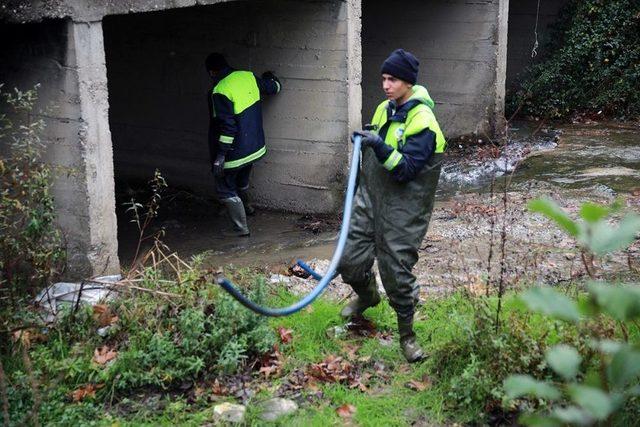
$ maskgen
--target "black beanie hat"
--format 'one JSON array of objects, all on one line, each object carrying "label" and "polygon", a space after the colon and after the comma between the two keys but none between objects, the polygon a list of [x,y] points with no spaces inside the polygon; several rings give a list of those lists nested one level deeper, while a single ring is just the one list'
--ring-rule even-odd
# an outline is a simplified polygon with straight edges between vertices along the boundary
[{"label": "black beanie hat", "polygon": [[227,62],[224,56],[221,53],[216,52],[209,54],[205,60],[205,66],[207,71],[218,71],[228,66]]},{"label": "black beanie hat", "polygon": [[396,49],[384,62],[381,68],[381,73],[392,75],[411,84],[416,84],[417,78],[419,63],[418,59],[412,54],[401,49]]}]

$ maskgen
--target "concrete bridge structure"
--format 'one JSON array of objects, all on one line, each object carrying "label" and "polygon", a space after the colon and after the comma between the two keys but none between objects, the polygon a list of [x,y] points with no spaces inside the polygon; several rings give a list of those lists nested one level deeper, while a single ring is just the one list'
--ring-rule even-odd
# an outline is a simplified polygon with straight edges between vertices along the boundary
[{"label": "concrete bridge structure", "polygon": [[402,47],[415,53],[421,61],[419,82],[428,87],[436,103],[436,113],[448,138],[469,134],[493,136],[504,123],[505,88],[528,63],[535,21],[538,16],[540,34],[554,18],[560,2],[544,2],[539,12],[536,0],[509,1],[505,0],[406,0],[398,3],[369,0],[107,0],[43,0],[37,1],[7,0],[0,6],[0,83],[25,90],[40,82],[39,107],[49,107],[43,116],[46,122],[47,161],[70,172],[57,176],[54,191],[60,225],[68,241],[69,271],[78,277],[119,271],[114,181],[148,180],[157,167],[171,184],[185,186],[200,193],[213,194],[206,139],[208,117],[205,98],[209,82],[202,61],[211,50],[224,52],[233,66],[260,72],[273,69],[282,80],[283,92],[264,103],[264,119],[269,153],[256,167],[251,192],[263,207],[299,212],[331,212],[340,208],[344,177],[350,154],[349,133],[368,121],[381,98],[379,65],[394,48]]}]

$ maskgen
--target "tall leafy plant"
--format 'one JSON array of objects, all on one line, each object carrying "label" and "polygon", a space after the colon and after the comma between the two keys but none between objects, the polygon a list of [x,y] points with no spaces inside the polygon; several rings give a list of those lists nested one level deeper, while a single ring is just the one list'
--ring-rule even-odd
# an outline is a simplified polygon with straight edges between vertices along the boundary
[{"label": "tall leafy plant", "polygon": [[[628,331],[632,325],[636,327],[640,314],[640,289],[637,283],[630,285],[614,284],[592,281],[588,285],[588,299],[581,304],[550,287],[534,288],[524,293],[521,298],[529,309],[563,322],[574,324],[582,335],[589,337],[587,349],[579,349],[561,342],[545,352],[545,360],[555,375],[556,381],[542,381],[524,374],[512,375],[505,380],[504,385],[507,398],[512,401],[526,397],[540,400],[547,403],[548,409],[528,412],[519,419],[524,424],[538,426],[611,424],[615,421],[617,414],[629,399],[640,396],[640,343],[632,341]],[[555,221],[557,225],[576,238],[584,250],[596,255],[600,255],[627,247],[635,239],[640,227],[640,216],[633,214],[625,215],[615,227],[611,225],[609,219],[610,214],[620,209],[620,205],[606,206],[589,203],[582,204],[579,220],[572,220],[554,201],[538,199],[531,202],[529,208]],[[590,321],[603,317],[619,328],[619,340],[590,327]]]},{"label": "tall leafy plant", "polygon": [[51,191],[52,171],[42,160],[44,146],[41,140],[41,135],[45,126],[44,121],[34,113],[38,86],[24,92],[17,89],[11,92],[3,91],[0,85],[0,118],[0,140],[2,149],[0,159],[0,289],[10,292],[11,300],[25,292],[33,292],[60,271],[64,258],[64,253],[61,236],[54,222],[54,206]]}]

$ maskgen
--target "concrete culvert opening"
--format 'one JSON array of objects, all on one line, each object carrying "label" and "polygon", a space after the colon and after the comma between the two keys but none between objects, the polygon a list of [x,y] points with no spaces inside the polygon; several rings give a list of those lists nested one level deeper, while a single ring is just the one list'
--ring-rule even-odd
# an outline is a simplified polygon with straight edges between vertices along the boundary
[{"label": "concrete culvert opening", "polygon": [[[166,227],[165,241],[174,249],[187,254],[220,247],[224,242],[210,240],[227,221],[216,202],[207,144],[208,115],[206,97],[211,84],[204,68],[204,58],[212,51],[223,52],[232,67],[261,73],[269,69],[279,76],[283,84],[281,94],[263,100],[263,116],[268,154],[254,166],[250,194],[258,206],[270,210],[300,213],[328,214],[340,207],[344,173],[348,164],[347,141],[351,108],[359,109],[359,99],[350,102],[348,94],[357,81],[349,79],[347,55],[351,41],[347,36],[348,5],[341,1],[273,1],[259,2],[232,1],[214,5],[155,12],[108,16],[103,21],[110,107],[109,113],[117,194],[120,258],[125,266],[135,250],[137,230],[123,204],[133,197],[142,202],[146,197],[142,190],[158,168],[171,188],[156,225]],[[261,230],[281,227],[269,218],[249,219],[253,235],[247,245],[255,245]]]}]

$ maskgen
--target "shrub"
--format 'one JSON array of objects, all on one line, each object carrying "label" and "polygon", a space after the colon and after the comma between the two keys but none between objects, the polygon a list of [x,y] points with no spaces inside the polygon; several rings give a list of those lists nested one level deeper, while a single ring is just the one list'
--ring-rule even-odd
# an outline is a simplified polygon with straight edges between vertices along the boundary
[{"label": "shrub", "polygon": [[[589,297],[585,304],[581,305],[551,288],[533,288],[521,296],[529,309],[576,326],[587,345],[582,347],[577,347],[571,343],[559,343],[545,352],[545,361],[554,373],[554,378],[534,379],[535,373],[524,370],[513,370],[524,374],[512,375],[505,380],[504,385],[508,401],[525,397],[533,398],[522,402],[525,415],[520,418],[521,423],[534,426],[589,425],[600,423],[625,425],[628,421],[629,414],[622,413],[626,403],[640,397],[640,343],[629,332],[640,316],[640,290],[637,283],[630,286],[592,282],[588,285]],[[584,249],[598,255],[625,248],[634,240],[640,228],[640,217],[631,213],[622,218],[616,228],[609,225],[608,217],[612,211],[611,207],[585,203],[580,212],[581,220],[577,221],[570,218],[550,200],[537,200],[530,203],[530,208],[545,215],[578,240]],[[605,333],[592,327],[594,320],[602,322],[602,318],[616,327],[617,334]],[[634,408],[628,408],[627,412],[636,412],[631,418],[637,421],[637,400]],[[541,400],[549,409],[539,409],[540,404]]]},{"label": "shrub", "polygon": [[[586,372],[591,372],[616,355],[602,353],[609,344],[624,352],[618,359],[629,357],[635,363],[635,346],[613,341],[621,336],[631,340],[631,326],[622,313],[640,313],[640,307],[627,292],[640,295],[639,290],[591,285],[589,298],[581,302],[582,306],[589,307],[592,313],[602,313],[605,300],[608,308],[618,303],[615,316],[595,315],[583,319],[577,304],[558,292],[546,288],[525,293],[526,306],[509,296],[502,303],[505,307],[506,318],[496,325],[495,318],[500,296],[470,299],[474,314],[472,319],[459,318],[459,333],[448,343],[439,348],[432,356],[433,369],[447,395],[447,408],[460,421],[483,423],[497,423],[512,422],[516,412],[537,409],[544,411],[562,394],[549,383],[556,380],[558,369],[567,372],[576,368],[562,358],[578,354]],[[574,220],[552,201],[539,199],[529,203],[529,210],[543,214],[554,221],[577,241],[584,253],[585,265],[589,269],[594,257],[623,249],[633,242],[640,227],[640,216],[627,214],[614,225],[610,216],[619,214],[622,204],[617,202],[610,206],[584,202],[580,210],[580,219]],[[543,400],[520,400],[515,403],[507,403],[511,399],[528,393]],[[504,381],[513,372],[527,374],[510,379],[505,390]],[[627,366],[619,369],[632,376],[634,370]],[[580,412],[586,421],[589,414]],[[526,307],[532,308],[535,313],[527,312]],[[577,374],[573,376],[582,378],[587,374]]]},{"label": "shrub", "polygon": [[502,385],[505,378],[513,371],[528,372],[543,378],[548,374],[543,352],[560,335],[574,342],[580,342],[575,330],[569,327],[556,328],[556,324],[541,321],[540,317],[523,312],[510,297],[504,302],[506,315],[497,330],[494,323],[497,298],[484,297],[475,300],[474,315],[470,322],[467,318],[460,319],[459,333],[448,343],[439,348],[431,357],[435,372],[447,397],[446,409],[460,422],[490,423],[500,423],[509,421],[510,413],[503,411],[502,401],[506,398]]},{"label": "shrub", "polygon": [[37,119],[33,111],[37,96],[37,87],[24,93],[16,89],[12,92],[3,92],[0,84],[0,111],[6,111],[6,114],[0,114],[0,141],[4,145],[0,159],[0,289],[8,290],[12,300],[28,291],[34,293],[61,270],[64,259],[64,252],[60,234],[54,223],[54,207],[51,192],[51,169],[42,162],[43,145],[40,136],[44,128],[43,119]]},{"label": "shrub", "polygon": [[552,52],[543,61],[532,66],[526,71],[519,90],[508,99],[508,107],[512,112],[520,107],[522,113],[538,117],[554,119],[567,118],[577,112],[602,113],[613,117],[627,119],[637,117],[640,113],[640,19],[640,2],[633,0],[605,1],[601,0],[571,0],[561,14],[555,32],[547,49]]},{"label": "shrub", "polygon": [[[200,381],[209,381],[221,375],[232,374],[252,367],[254,362],[275,347],[275,334],[265,318],[241,307],[225,292],[208,280],[209,274],[195,261],[188,265],[174,255],[169,256],[158,250],[154,255],[155,265],[144,268],[134,280],[136,289],[129,289],[123,284],[118,298],[108,303],[95,306],[66,307],[60,314],[57,321],[44,330],[38,327],[23,329],[23,338],[9,344],[5,354],[0,353],[9,386],[9,406],[12,420],[18,424],[24,418],[25,408],[32,408],[40,394],[39,417],[43,424],[98,410],[104,402],[116,402],[144,388],[177,391],[182,386]],[[230,271],[237,283],[255,283],[244,292],[254,300],[264,302],[265,294],[261,277],[244,271]],[[30,369],[21,354],[25,348],[32,361]],[[183,263],[179,270],[169,266]],[[110,356],[99,360],[98,356],[105,353]],[[32,377],[39,386],[34,387]]]}]

